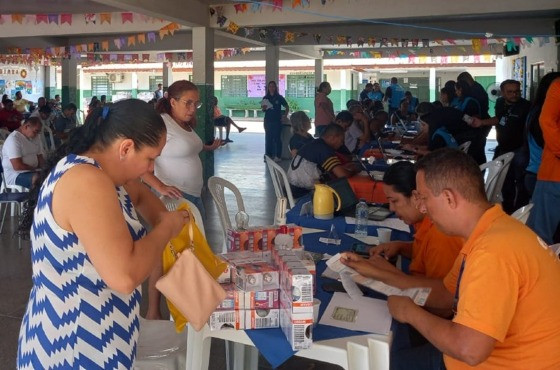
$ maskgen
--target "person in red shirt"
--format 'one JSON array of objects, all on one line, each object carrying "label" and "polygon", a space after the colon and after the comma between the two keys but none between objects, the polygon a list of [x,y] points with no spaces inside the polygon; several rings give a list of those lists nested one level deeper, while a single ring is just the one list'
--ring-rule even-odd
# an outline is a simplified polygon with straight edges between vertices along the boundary
[{"label": "person in red shirt", "polygon": [[21,123],[24,118],[22,114],[15,109],[14,106],[13,101],[9,99],[4,101],[4,108],[0,112],[0,127],[4,127],[11,132],[17,129],[21,126]]}]

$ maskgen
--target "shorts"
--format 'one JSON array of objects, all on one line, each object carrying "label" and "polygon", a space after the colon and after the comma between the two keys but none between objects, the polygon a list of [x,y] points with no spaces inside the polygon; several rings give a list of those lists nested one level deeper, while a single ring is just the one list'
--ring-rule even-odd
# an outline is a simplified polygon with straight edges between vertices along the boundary
[{"label": "shorts", "polygon": [[228,121],[227,119],[228,117],[222,115],[214,119],[214,126],[226,126],[228,125]]},{"label": "shorts", "polygon": [[35,172],[30,171],[28,172],[23,172],[19,174],[18,175],[15,181],[15,184],[26,188],[29,189],[32,187],[32,180],[35,173]]}]

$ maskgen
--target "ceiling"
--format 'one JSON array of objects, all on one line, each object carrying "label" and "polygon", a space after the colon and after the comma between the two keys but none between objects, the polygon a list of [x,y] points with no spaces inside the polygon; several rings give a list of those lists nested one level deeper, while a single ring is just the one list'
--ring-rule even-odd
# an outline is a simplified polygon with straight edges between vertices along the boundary
[{"label": "ceiling", "polygon": [[[210,0],[30,0],[24,1],[0,0],[2,14],[70,13],[76,15],[73,25],[51,25],[13,24],[5,18],[4,24],[0,24],[0,54],[10,47],[37,48],[95,42],[103,38],[117,37],[136,32],[156,31],[170,21],[182,25],[175,35],[152,44],[118,48],[111,44],[110,52],[184,51],[192,48],[191,27],[215,27],[214,48],[240,48],[279,44],[282,59],[311,58],[337,58],[329,52],[335,50],[392,53],[412,52],[421,55],[458,55],[473,54],[471,39],[491,37],[482,43],[480,53],[497,54],[501,53],[503,40],[508,37],[533,37],[554,35],[554,21],[560,18],[560,8],[551,0],[495,0],[491,2],[476,0],[465,2],[431,0],[422,2],[407,0],[396,2],[374,2],[370,0],[326,0],[323,6],[320,0],[309,0],[309,6],[296,5],[308,0],[285,0],[282,11],[272,8],[269,1],[248,1],[244,12],[236,10],[233,2]],[[153,17],[159,21],[129,23],[115,22],[92,26],[79,23],[80,14],[129,11]],[[215,10],[219,6],[223,7],[222,15],[227,18],[223,28],[217,25],[218,14],[210,15],[210,6]],[[235,36],[225,29],[232,21],[240,27]],[[263,53],[248,53],[248,57],[262,57]],[[293,33],[294,41],[286,40],[287,34]],[[372,47],[367,44],[372,38],[376,40]],[[379,45],[385,37],[388,46]],[[429,44],[422,43],[422,39],[430,40]],[[403,46],[402,39],[407,39],[407,45]]]}]

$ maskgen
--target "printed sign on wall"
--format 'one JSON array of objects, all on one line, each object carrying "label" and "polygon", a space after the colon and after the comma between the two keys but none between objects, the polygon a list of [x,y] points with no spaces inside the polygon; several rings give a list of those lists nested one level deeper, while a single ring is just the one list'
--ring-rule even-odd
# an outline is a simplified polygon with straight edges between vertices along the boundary
[{"label": "printed sign on wall", "polygon": [[[266,95],[267,82],[264,75],[247,75],[247,89],[248,97],[256,97],[261,98]],[[279,93],[283,96],[285,96],[286,84],[286,77],[284,74],[280,74],[278,83]]]}]

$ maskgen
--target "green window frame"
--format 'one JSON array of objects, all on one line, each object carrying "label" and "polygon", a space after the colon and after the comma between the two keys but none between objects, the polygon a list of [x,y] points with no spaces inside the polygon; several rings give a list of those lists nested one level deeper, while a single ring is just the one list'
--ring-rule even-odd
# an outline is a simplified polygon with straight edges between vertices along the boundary
[{"label": "green window frame", "polygon": [[149,91],[153,92],[154,91],[157,89],[157,85],[159,84],[163,84],[163,76],[149,76]]},{"label": "green window frame", "polygon": [[247,88],[247,75],[222,75],[221,78],[221,92],[222,97],[247,97],[248,93]]},{"label": "green window frame", "polygon": [[304,74],[300,75],[287,75],[286,97],[295,98],[314,98],[316,89],[315,84],[315,79],[314,74]]},{"label": "green window frame", "polygon": [[99,99],[101,95],[106,95],[109,102],[112,96],[112,86],[109,80],[108,76],[91,76],[91,84],[92,96],[97,96]]}]

